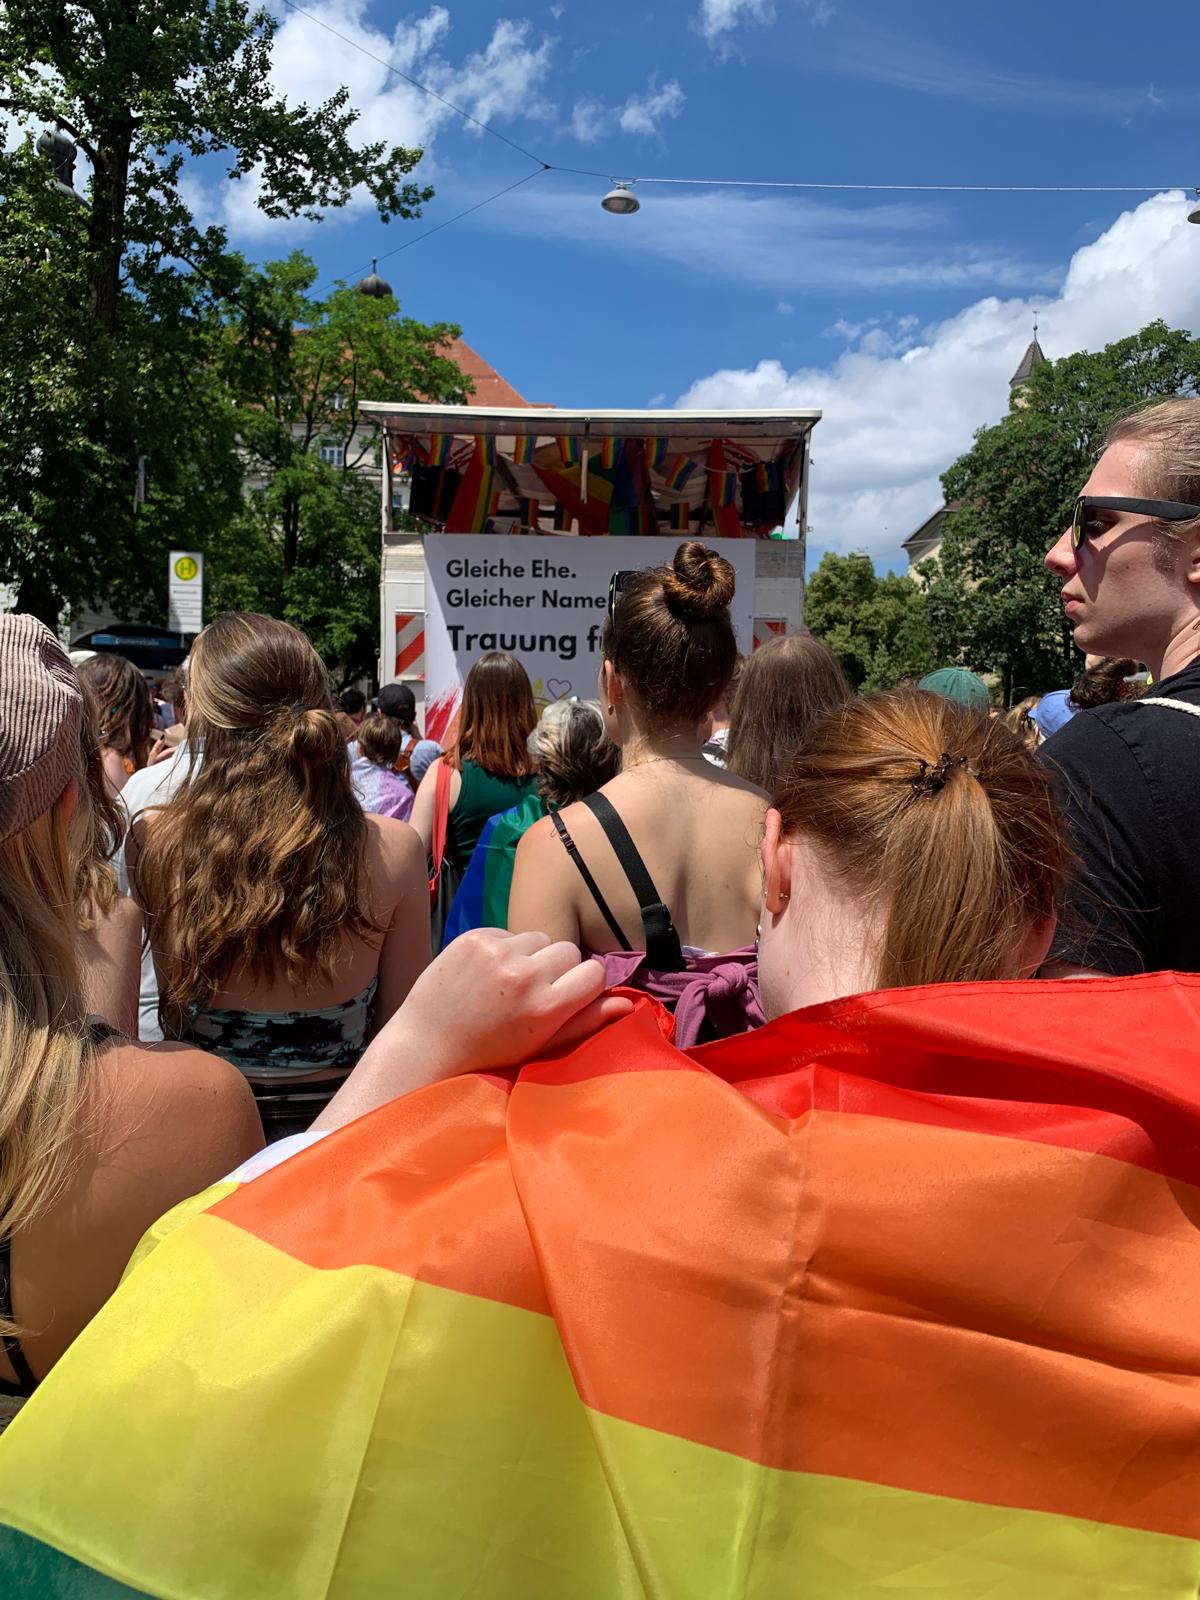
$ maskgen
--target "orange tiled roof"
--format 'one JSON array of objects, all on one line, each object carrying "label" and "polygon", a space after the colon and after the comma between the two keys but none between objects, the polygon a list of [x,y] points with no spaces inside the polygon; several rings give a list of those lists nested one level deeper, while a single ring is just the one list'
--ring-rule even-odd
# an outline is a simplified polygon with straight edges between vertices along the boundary
[{"label": "orange tiled roof", "polygon": [[446,349],[446,353],[474,383],[474,389],[467,401],[468,405],[515,408],[525,407],[532,404],[519,394],[511,384],[461,338],[454,338]]}]

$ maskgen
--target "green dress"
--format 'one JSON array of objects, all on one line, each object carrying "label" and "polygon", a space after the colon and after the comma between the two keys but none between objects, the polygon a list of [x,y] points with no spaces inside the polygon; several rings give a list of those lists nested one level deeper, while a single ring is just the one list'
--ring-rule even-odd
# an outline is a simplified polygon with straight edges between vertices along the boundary
[{"label": "green dress", "polygon": [[452,864],[464,873],[485,824],[490,817],[510,809],[536,791],[536,776],[519,777],[499,776],[487,772],[470,759],[463,759],[461,771],[461,790],[449,812],[446,854]]}]

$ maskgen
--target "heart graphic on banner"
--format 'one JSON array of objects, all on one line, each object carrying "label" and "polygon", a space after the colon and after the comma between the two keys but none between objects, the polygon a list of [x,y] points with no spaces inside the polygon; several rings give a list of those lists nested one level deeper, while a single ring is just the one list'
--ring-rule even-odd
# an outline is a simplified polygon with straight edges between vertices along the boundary
[{"label": "heart graphic on banner", "polygon": [[571,681],[554,678],[549,678],[546,683],[547,694],[554,700],[564,699],[571,693],[572,687]]}]

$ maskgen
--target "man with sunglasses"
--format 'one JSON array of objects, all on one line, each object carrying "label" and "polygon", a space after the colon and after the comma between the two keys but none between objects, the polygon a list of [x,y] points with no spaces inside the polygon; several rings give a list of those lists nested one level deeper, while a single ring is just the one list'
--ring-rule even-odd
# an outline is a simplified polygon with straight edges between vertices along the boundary
[{"label": "man with sunglasses", "polygon": [[1200,610],[1200,398],[1176,398],[1117,422],[1073,509],[1072,520],[1047,555],[1046,565],[1062,582],[1061,599],[1080,652],[1144,661],[1155,684],[1149,697],[1080,712],[1055,734],[1042,751],[1066,817],[1082,867],[1062,909],[1046,975],[1116,974],[1169,969],[1200,971]]}]

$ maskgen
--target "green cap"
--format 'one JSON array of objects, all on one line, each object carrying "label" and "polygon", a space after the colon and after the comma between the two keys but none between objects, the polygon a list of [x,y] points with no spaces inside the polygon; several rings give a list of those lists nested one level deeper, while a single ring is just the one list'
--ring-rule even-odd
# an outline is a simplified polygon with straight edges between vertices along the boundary
[{"label": "green cap", "polygon": [[986,685],[977,675],[962,667],[946,667],[934,671],[921,678],[918,684],[920,689],[939,694],[962,705],[982,709],[989,709],[991,702],[989,692]]}]

